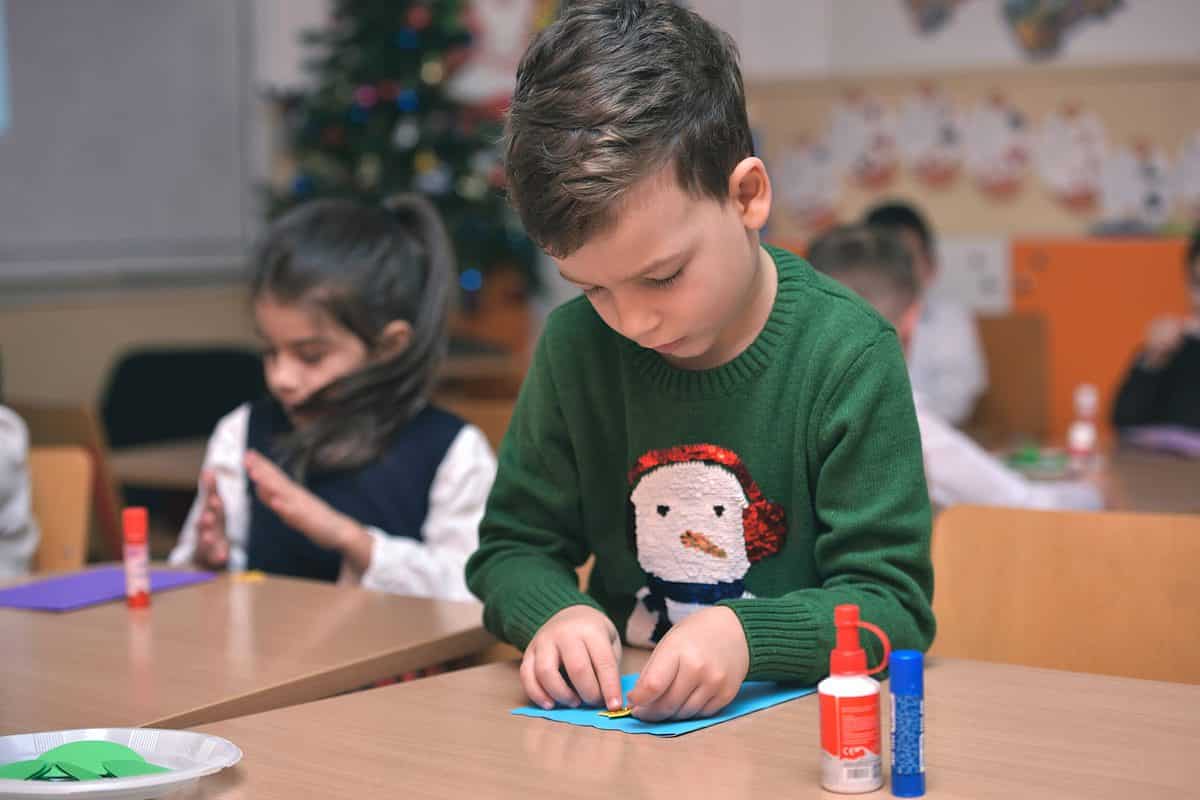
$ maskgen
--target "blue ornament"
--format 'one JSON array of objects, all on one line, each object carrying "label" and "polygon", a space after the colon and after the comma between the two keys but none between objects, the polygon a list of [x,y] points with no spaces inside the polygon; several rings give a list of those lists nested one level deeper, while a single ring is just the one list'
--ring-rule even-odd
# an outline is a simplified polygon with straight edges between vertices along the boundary
[{"label": "blue ornament", "polygon": [[292,188],[293,194],[297,196],[304,196],[310,194],[314,188],[314,182],[311,177],[305,174],[299,174],[293,179]]},{"label": "blue ornament", "polygon": [[396,104],[401,111],[408,112],[412,112],[417,110],[419,103],[419,98],[417,92],[412,89],[405,89],[398,94],[396,100]]},{"label": "blue ornament", "polygon": [[483,282],[483,277],[481,271],[475,268],[471,268],[462,272],[460,276],[460,285],[465,292],[478,292],[482,288]]},{"label": "blue ornament", "polygon": [[396,34],[395,43],[398,48],[404,50],[414,50],[418,48],[419,44],[419,37],[416,31],[407,27],[402,29]]},{"label": "blue ornament", "polygon": [[350,109],[348,116],[351,122],[361,124],[367,121],[369,114],[367,109],[358,105],[353,105]]}]

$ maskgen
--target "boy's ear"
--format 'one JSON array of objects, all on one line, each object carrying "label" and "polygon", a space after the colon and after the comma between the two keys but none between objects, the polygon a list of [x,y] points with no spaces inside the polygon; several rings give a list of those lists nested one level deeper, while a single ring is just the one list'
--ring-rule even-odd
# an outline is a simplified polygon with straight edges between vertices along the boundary
[{"label": "boy's ear", "polygon": [[746,228],[752,230],[759,230],[765,226],[770,213],[772,198],[771,184],[763,163],[761,159],[752,156],[744,159],[736,165],[730,176],[729,183],[729,194]]},{"label": "boy's ear", "polygon": [[375,359],[382,360],[394,357],[405,351],[411,342],[413,332],[411,324],[405,320],[393,320],[386,325],[380,335],[373,355]]},{"label": "boy's ear", "polygon": [[901,315],[896,325],[897,333],[903,347],[907,348],[910,343],[921,314],[921,303],[917,301],[911,304]]}]

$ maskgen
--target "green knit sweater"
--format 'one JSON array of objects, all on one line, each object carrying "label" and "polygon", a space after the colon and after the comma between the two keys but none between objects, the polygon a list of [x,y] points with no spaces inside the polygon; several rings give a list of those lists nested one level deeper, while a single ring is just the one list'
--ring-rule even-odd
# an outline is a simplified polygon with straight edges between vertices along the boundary
[{"label": "green knit sweater", "polygon": [[[704,604],[728,605],[739,617],[749,644],[750,678],[816,681],[828,673],[828,654],[835,644],[834,605],[856,602],[864,619],[885,629],[894,648],[926,649],[933,639],[930,513],[918,430],[902,352],[894,330],[863,301],[786,251],[768,247],[778,269],[778,294],[763,330],[746,350],[726,365],[703,371],[681,370],[609,329],[583,297],[570,301],[551,314],[499,453],[499,470],[480,529],[480,547],[467,564],[468,585],[485,602],[485,626],[497,636],[523,649],[549,617],[569,605],[587,604],[606,612],[629,643],[652,646],[672,623]],[[575,570],[592,553],[596,558],[586,595],[578,589]],[[861,638],[876,659],[880,648],[865,631]]]}]

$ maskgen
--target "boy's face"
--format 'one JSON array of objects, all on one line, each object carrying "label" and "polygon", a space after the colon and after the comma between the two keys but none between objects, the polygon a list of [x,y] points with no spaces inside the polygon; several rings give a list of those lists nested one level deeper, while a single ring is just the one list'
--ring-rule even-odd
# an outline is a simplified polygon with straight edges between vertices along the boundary
[{"label": "boy's face", "polygon": [[641,182],[629,192],[614,226],[597,234],[576,252],[558,261],[562,276],[582,289],[604,322],[621,335],[646,348],[657,350],[670,364],[687,369],[707,369],[731,361],[752,342],[765,322],[774,298],[775,276],[772,260],[758,245],[758,233],[769,213],[771,195],[769,181],[759,158],[746,158],[730,174],[730,197],[723,205],[710,197],[693,197],[678,185],[673,166]]}]

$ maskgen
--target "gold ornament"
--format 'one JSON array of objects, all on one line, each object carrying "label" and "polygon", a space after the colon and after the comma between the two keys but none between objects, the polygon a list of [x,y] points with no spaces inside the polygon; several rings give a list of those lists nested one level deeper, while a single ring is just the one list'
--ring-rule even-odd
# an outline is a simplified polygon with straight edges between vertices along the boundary
[{"label": "gold ornament", "polygon": [[421,69],[421,79],[426,83],[432,85],[440,83],[443,79],[445,70],[442,63],[437,60],[431,60],[424,63]]},{"label": "gold ornament", "polygon": [[430,172],[437,168],[439,161],[435,153],[429,150],[421,150],[415,155],[413,163],[417,172],[421,174],[425,174]]}]

